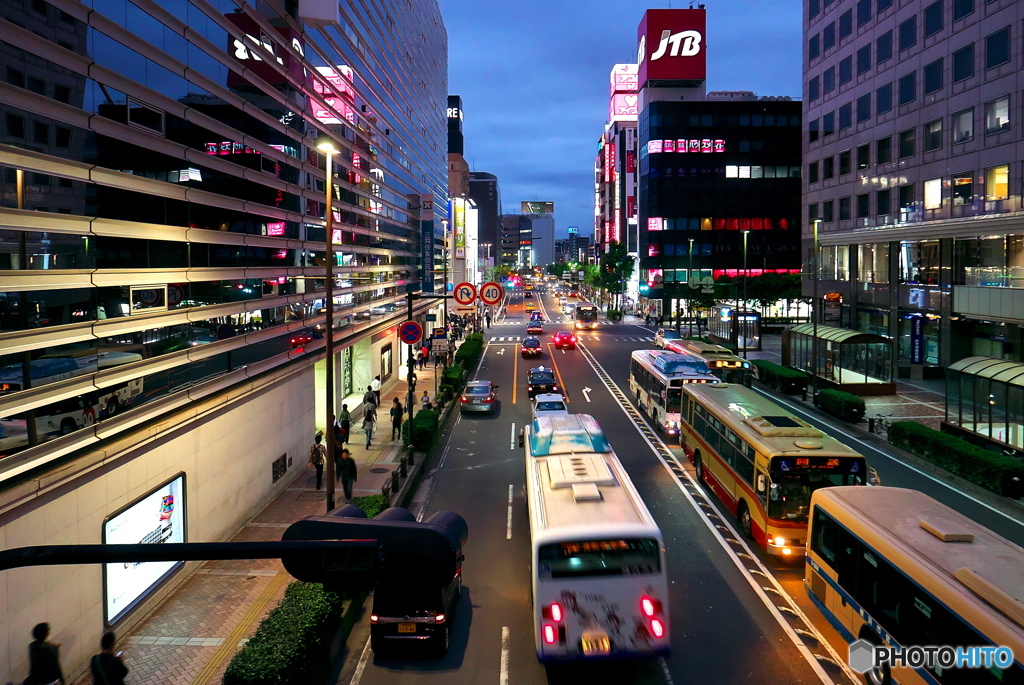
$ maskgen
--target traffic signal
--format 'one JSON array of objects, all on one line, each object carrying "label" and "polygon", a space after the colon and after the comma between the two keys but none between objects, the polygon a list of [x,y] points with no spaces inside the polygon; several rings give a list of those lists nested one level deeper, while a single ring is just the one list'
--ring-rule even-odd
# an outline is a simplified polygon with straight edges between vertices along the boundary
[{"label": "traffic signal", "polygon": [[388,509],[369,520],[358,506],[351,504],[335,510],[326,516],[312,516],[303,518],[289,526],[282,537],[283,541],[314,540],[356,540],[377,542],[361,555],[359,549],[310,553],[283,553],[281,557],[285,569],[297,580],[322,583],[329,588],[352,590],[368,590],[380,584],[402,583],[407,585],[412,582],[421,587],[445,588],[461,566],[463,546],[468,538],[468,525],[458,513],[440,510],[423,522],[419,522],[408,510],[396,507]]},{"label": "traffic signal", "polygon": [[650,288],[649,284],[645,283],[641,283],[639,286],[639,291],[642,293],[646,293],[648,292]]}]

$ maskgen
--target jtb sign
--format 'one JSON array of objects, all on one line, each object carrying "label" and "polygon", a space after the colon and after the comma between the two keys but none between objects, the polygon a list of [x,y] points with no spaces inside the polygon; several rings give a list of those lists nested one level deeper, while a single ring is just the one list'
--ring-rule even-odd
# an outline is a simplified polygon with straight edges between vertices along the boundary
[{"label": "jtb sign", "polygon": [[706,53],[705,49],[706,21],[706,10],[647,10],[638,29],[638,45],[639,83],[641,87],[649,80],[674,80],[703,81],[706,77]]}]

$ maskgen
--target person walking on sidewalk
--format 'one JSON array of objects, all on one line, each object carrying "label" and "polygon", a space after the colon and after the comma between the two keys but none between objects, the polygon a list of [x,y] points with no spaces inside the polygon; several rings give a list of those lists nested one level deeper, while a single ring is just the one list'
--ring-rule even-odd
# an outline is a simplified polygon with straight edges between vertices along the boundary
[{"label": "person walking on sidewalk", "polygon": [[397,397],[393,399],[393,402],[390,412],[392,426],[392,433],[391,440],[394,441],[397,433],[400,437],[403,415],[403,408],[401,403]]},{"label": "person walking on sidewalk", "polygon": [[322,443],[323,436],[318,433],[315,437],[315,444],[310,448],[309,465],[315,469],[316,475],[316,490],[321,490],[324,465],[326,453],[326,449]]},{"label": "person walking on sidewalk", "polygon": [[491,315],[489,310],[485,315],[485,320],[486,326],[487,328],[491,328]]},{"label": "person walking on sidewalk", "polygon": [[366,435],[366,448],[370,448],[374,426],[377,421],[377,416],[375,408],[372,401],[365,403],[363,418],[362,427]]},{"label": "person walking on sidewalk", "polygon": [[363,397],[362,398],[362,403],[368,403],[372,404],[376,407],[376,396],[371,385],[368,385]]},{"label": "person walking on sidewalk", "polygon": [[123,652],[119,651],[115,654],[113,650],[116,639],[114,632],[107,631],[101,638],[101,652],[93,656],[90,663],[90,668],[94,685],[124,685],[124,679],[128,672],[128,668],[124,665],[122,656]]},{"label": "person walking on sidewalk", "polygon": [[371,382],[371,388],[374,394],[375,398],[375,406],[378,407],[380,406],[380,401],[381,387],[382,383],[379,375],[377,375]]},{"label": "person walking on sidewalk", "polygon": [[29,677],[24,681],[25,685],[64,685],[65,681],[61,669],[59,661],[59,644],[47,642],[50,631],[49,624],[44,622],[36,625],[32,631],[33,641],[28,645],[29,659]]},{"label": "person walking on sidewalk", "polygon": [[343,449],[339,454],[336,464],[336,470],[343,489],[344,495],[347,501],[351,501],[352,495],[352,489],[357,477],[357,471],[356,464],[351,457],[348,449]]},{"label": "person walking on sidewalk", "polygon": [[347,408],[347,404],[343,404],[337,423],[341,431],[342,442],[345,444],[349,444],[351,425],[351,415]]},{"label": "person walking on sidewalk", "polygon": [[427,391],[425,390],[421,399],[421,410],[427,409],[430,402],[429,396]]}]

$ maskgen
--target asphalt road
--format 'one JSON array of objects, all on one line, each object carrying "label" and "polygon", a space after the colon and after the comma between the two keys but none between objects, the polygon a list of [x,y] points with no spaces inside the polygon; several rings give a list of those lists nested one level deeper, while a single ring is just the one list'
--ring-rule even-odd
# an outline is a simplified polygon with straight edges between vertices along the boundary
[{"label": "asphalt road", "polygon": [[[361,646],[366,639],[365,624],[350,637],[353,658],[339,682],[372,684],[415,683],[661,683],[813,683],[822,682],[684,496],[675,480],[640,436],[631,419],[619,407],[579,351],[554,351],[547,343],[560,326],[548,324],[542,339],[546,346],[541,360],[521,360],[516,341],[490,343],[477,376],[499,384],[500,408],[494,415],[459,416],[448,438],[440,466],[427,486],[426,514],[443,508],[457,511],[467,519],[471,535],[465,551],[463,596],[454,620],[451,652],[444,660],[383,661]],[[614,664],[543,667],[536,661],[530,600],[529,532],[524,493],[524,468],[515,435],[530,415],[525,378],[527,369],[542,364],[554,367],[567,391],[571,411],[596,416],[663,532],[666,541],[670,591],[672,656],[666,659]],[[486,337],[520,337],[526,333],[521,294],[509,306],[509,324],[494,325]],[[629,353],[620,345],[598,340],[587,343],[602,364]],[[552,317],[553,298],[535,298]],[[609,325],[606,330],[636,330],[629,326]]]}]

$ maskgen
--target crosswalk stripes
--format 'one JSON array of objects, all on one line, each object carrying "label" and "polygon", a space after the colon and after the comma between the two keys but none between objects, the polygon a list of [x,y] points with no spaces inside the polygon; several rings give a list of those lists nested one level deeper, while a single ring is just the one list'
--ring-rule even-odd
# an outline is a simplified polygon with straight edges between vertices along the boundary
[{"label": "crosswalk stripes", "polygon": [[[621,342],[641,342],[654,343],[654,337],[646,336],[625,336],[603,335],[579,335],[580,340],[607,340]],[[492,336],[488,341],[493,343],[500,342],[517,342],[524,336]]]}]

